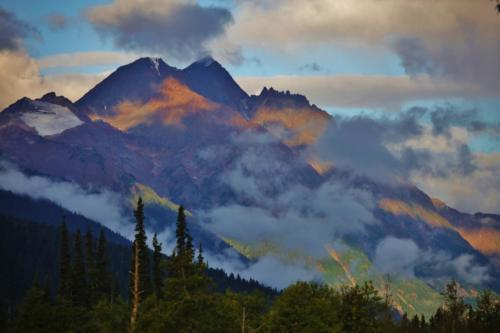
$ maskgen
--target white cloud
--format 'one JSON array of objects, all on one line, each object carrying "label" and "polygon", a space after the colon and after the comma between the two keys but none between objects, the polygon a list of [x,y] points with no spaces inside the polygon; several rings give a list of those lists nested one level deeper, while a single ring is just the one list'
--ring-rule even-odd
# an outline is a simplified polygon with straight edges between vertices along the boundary
[{"label": "white cloud", "polygon": [[373,264],[383,273],[401,275],[405,277],[414,277],[414,267],[419,256],[419,248],[412,239],[402,239],[389,236],[380,241],[376,248]]},{"label": "white cloud", "polygon": [[48,92],[53,91],[70,99],[75,100],[79,98],[97,83],[105,77],[101,74],[92,75],[76,74],[51,75],[42,76],[40,72],[40,68],[36,60],[23,51],[14,52],[8,51],[0,51],[0,91],[0,110],[1,110],[22,97],[38,98]]},{"label": "white cloud", "polygon": [[477,153],[473,155],[473,160],[476,167],[472,172],[465,176],[461,172],[453,171],[441,176],[434,175],[416,170],[412,175],[411,179],[416,184],[425,192],[444,201],[450,206],[465,212],[474,213],[479,211],[489,213],[499,213],[500,201],[500,153],[495,153],[487,154]]},{"label": "white cloud", "polygon": [[126,237],[131,238],[133,234],[133,225],[124,213],[122,204],[123,198],[119,195],[113,192],[107,190],[95,191],[88,191],[74,183],[59,181],[54,181],[46,177],[26,175],[8,163],[2,162],[0,165],[0,188],[19,194],[28,196],[35,199],[45,199],[51,201],[68,210],[82,215],[94,221],[98,222],[112,230],[121,234]]}]

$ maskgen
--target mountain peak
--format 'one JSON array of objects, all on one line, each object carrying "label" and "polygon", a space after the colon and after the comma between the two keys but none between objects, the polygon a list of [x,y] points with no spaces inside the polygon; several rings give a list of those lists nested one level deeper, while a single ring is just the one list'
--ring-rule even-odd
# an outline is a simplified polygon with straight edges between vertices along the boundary
[{"label": "mountain peak", "polygon": [[94,113],[104,115],[112,112],[113,107],[119,103],[126,100],[131,100],[144,102],[154,96],[156,92],[155,88],[163,82],[168,77],[175,76],[180,72],[177,68],[167,65],[161,58],[153,57],[144,57],[138,59],[131,63],[120,67],[84,95],[76,104],[84,114],[90,114]]},{"label": "mountain peak", "polygon": [[71,108],[73,105],[72,101],[67,98],[64,96],[59,96],[54,92],[49,92],[44,95],[40,98],[37,99],[37,101],[40,101],[67,107]]},{"label": "mountain peak", "polygon": [[264,87],[261,92],[258,96],[252,96],[255,101],[260,101],[257,105],[264,102],[270,104],[277,104],[281,105],[285,103],[286,104],[294,105],[296,107],[310,107],[315,105],[311,105],[309,101],[304,95],[292,93],[288,90],[282,91],[277,90],[272,87]]},{"label": "mountain peak", "polygon": [[201,65],[205,67],[208,67],[214,64],[216,64],[220,65],[214,58],[210,56],[206,56],[196,61],[194,64]]},{"label": "mountain peak", "polygon": [[235,81],[224,67],[210,56],[207,56],[193,63],[182,70],[182,76],[184,81],[192,90],[205,97],[215,102],[235,108],[240,111],[244,111],[244,101],[249,97]]}]

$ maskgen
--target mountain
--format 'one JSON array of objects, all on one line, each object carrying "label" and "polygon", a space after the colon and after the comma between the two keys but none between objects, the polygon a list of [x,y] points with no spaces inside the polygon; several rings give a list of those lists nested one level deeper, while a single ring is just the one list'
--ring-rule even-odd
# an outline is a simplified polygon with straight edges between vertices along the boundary
[{"label": "mountain", "polygon": [[182,74],[183,82],[194,91],[203,96],[213,101],[233,108],[242,112],[245,116],[247,112],[247,103],[248,96],[246,92],[242,90],[227,71],[223,68],[221,64],[216,61],[211,57],[205,57],[182,70]]},{"label": "mountain", "polygon": [[[194,237],[222,263],[237,260],[244,268],[269,255],[275,255],[287,262],[307,262],[309,269],[320,272],[329,284],[372,279],[382,289],[384,272],[377,267],[377,248],[385,238],[394,237],[412,242],[423,254],[409,278],[398,282],[399,306],[406,311],[431,313],[445,277],[458,279],[469,293],[486,286],[500,293],[499,220],[497,215],[465,214],[428,195],[413,185],[404,182],[388,186],[357,176],[318,159],[311,147],[334,119],[302,95],[264,87],[259,95],[248,96],[221,65],[212,58],[204,58],[183,69],[177,69],[156,58],[142,58],[116,70],[75,103],[51,92],[38,99],[22,98],[0,113],[0,156],[11,164],[0,164],[0,173],[13,165],[30,180],[44,179],[47,183],[76,187],[80,194],[110,192],[120,198],[119,206],[129,217],[138,195],[145,199],[148,229],[169,236],[175,221],[175,211],[181,203],[190,212],[189,221]],[[256,230],[265,220],[281,223],[271,230],[277,238],[296,217],[334,223],[322,212],[315,212],[312,207],[317,204],[324,208],[335,207],[347,223],[355,224],[345,212],[358,213],[359,209],[337,207],[339,198],[330,184],[343,184],[353,190],[341,194],[371,199],[370,214],[375,221],[366,225],[363,232],[342,236],[342,243],[332,238],[319,246],[325,249],[319,258],[311,258],[304,253],[293,253],[268,241],[265,234],[258,234],[257,241],[248,241],[244,229],[238,234],[241,219],[255,219]],[[214,230],[207,227],[207,214],[233,211],[225,230]],[[17,208],[8,213],[20,219],[34,220],[37,214],[15,215]],[[308,203],[303,207],[292,207],[297,201]],[[223,232],[229,230],[240,237],[229,237]]]},{"label": "mountain", "polygon": [[324,131],[331,116],[326,112],[311,104],[305,96],[298,94],[292,94],[288,91],[284,92],[280,92],[273,89],[264,87],[260,94],[249,99],[249,113],[251,116],[251,122],[264,127],[274,135],[279,138],[288,146],[294,147],[314,144]]},{"label": "mountain", "polygon": [[161,58],[141,58],[131,63],[119,68],[87,93],[75,103],[76,107],[80,110],[81,114],[88,115],[108,115],[113,114],[113,108],[124,100],[132,100],[138,102],[143,102],[154,96],[156,87],[160,85],[166,77],[177,75],[178,70],[168,65]]},{"label": "mountain", "polygon": [[[34,200],[24,196],[19,196],[9,192],[0,191],[0,258],[4,264],[0,268],[0,306],[15,307],[32,285],[35,278],[43,279],[47,278],[54,293],[58,285],[58,253],[60,245],[59,226],[64,214],[71,240],[78,229],[84,234],[90,230],[95,238],[95,244],[102,229],[107,238],[107,249],[111,271],[120,294],[126,297],[128,290],[128,280],[130,265],[132,243],[109,229],[95,222],[61,208],[47,200]],[[228,290],[249,292],[255,290],[259,290],[269,295],[275,295],[276,291],[253,280],[242,279],[233,275],[229,275],[219,269],[208,268],[207,272],[214,282],[217,289],[222,292]]]}]

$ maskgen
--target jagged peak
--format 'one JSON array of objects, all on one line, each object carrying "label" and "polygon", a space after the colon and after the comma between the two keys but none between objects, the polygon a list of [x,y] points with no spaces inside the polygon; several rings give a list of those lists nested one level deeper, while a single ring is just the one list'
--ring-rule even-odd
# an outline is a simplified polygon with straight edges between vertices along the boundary
[{"label": "jagged peak", "polygon": [[266,98],[290,98],[295,100],[301,103],[301,104],[305,104],[310,105],[310,103],[306,96],[300,94],[292,93],[288,90],[283,91],[277,90],[272,87],[267,88],[269,87],[264,86],[260,93],[257,97]]},{"label": "jagged peak", "polygon": [[55,92],[51,91],[53,92],[49,92],[43,95],[40,99],[41,100],[51,99],[54,98],[58,97]]}]

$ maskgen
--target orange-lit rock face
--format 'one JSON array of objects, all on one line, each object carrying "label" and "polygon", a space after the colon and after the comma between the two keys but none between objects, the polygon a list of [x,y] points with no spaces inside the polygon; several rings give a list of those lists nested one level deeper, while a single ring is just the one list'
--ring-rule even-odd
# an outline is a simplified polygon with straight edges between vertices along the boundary
[{"label": "orange-lit rock face", "polygon": [[[417,204],[410,203],[410,204],[401,201],[390,199],[382,199],[379,203],[380,208],[395,215],[406,215],[415,219],[419,219],[433,226],[437,227],[448,228],[456,231],[476,250],[486,255],[500,255],[500,232],[494,229],[486,227],[480,227],[476,229],[471,229],[456,227],[450,224],[450,222],[436,212],[427,209]],[[432,199],[433,203],[435,207],[446,207],[445,203],[438,199]]]},{"label": "orange-lit rock face", "polygon": [[393,214],[394,215],[406,215],[412,217],[412,218],[421,220],[431,225],[436,227],[449,228],[453,229],[453,226],[449,222],[449,221],[437,213],[433,211],[427,209],[420,205],[412,203],[408,204],[402,201],[390,199],[382,199],[379,203],[379,207],[385,211]]},{"label": "orange-lit rock face", "polygon": [[291,147],[302,145],[309,145],[315,143],[324,130],[329,119],[328,115],[316,111],[309,108],[271,108],[263,107],[257,110],[251,121],[255,124],[268,128],[272,128],[272,125],[280,125],[287,131],[289,131],[291,135],[284,140],[284,143]]},{"label": "orange-lit rock face", "polygon": [[312,158],[308,160],[309,165],[319,174],[322,175],[332,169],[333,163],[326,161],[320,161],[322,160]]},{"label": "orange-lit rock face", "polygon": [[482,253],[486,255],[500,255],[500,232],[491,228],[484,227],[474,230],[462,228],[457,230],[463,238],[477,250]]},{"label": "orange-lit rock face", "polygon": [[122,130],[126,130],[137,125],[144,123],[150,123],[160,120],[165,124],[182,126],[182,121],[185,117],[195,113],[212,111],[220,107],[215,103],[211,102],[189,89],[189,88],[173,78],[168,78],[163,83],[159,90],[161,97],[151,100],[146,103],[139,103],[132,101],[124,101],[114,108],[115,115],[111,116],[106,116],[92,115],[92,120],[100,119],[105,121],[113,126]]}]

